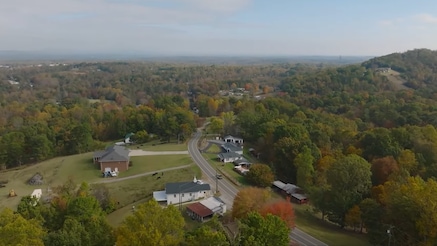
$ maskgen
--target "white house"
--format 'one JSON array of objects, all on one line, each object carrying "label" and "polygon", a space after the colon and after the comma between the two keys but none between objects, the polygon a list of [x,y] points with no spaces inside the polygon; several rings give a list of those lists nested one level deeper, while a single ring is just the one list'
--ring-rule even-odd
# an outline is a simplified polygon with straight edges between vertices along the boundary
[{"label": "white house", "polygon": [[235,162],[233,161],[239,160],[243,158],[240,154],[233,152],[224,152],[226,153],[221,153],[217,155],[220,161],[226,163]]},{"label": "white house", "polygon": [[210,197],[212,194],[211,188],[209,184],[206,184],[194,178],[193,182],[190,182],[167,183],[164,191],[157,191],[153,193],[153,196],[156,201],[161,202],[167,201],[167,205],[176,204],[193,201],[207,197]]},{"label": "white house", "polygon": [[239,145],[243,145],[243,139],[241,138],[234,137],[230,135],[228,135],[224,137],[224,142],[237,144]]}]

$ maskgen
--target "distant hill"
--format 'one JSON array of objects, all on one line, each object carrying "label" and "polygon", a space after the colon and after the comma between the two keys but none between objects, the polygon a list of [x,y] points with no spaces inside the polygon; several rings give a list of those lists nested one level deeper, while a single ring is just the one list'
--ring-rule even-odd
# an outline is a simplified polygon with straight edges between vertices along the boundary
[{"label": "distant hill", "polygon": [[411,88],[416,89],[427,87],[437,87],[437,51],[433,51],[428,49],[416,49],[402,53],[395,53],[388,55],[371,59],[363,63],[363,66],[369,69],[388,68],[400,73],[401,78],[405,80],[405,85]]},{"label": "distant hill", "polygon": [[36,51],[4,51],[0,50],[0,62],[27,62],[31,61],[35,62],[52,61],[121,61],[150,61],[155,62],[178,63],[203,64],[210,65],[252,65],[271,64],[294,63],[298,63],[315,64],[319,63],[337,65],[358,64],[370,58],[365,56],[346,56],[342,57],[336,56],[176,56],[167,56],[152,54],[141,52],[98,53],[88,53],[80,52],[76,53],[68,52]]}]

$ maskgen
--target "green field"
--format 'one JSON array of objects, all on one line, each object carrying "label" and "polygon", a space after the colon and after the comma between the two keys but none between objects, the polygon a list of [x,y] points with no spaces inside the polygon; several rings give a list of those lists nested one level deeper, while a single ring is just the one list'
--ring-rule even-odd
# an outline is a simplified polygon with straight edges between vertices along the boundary
[{"label": "green field", "polygon": [[142,177],[130,179],[123,181],[106,184],[115,200],[120,203],[121,208],[108,215],[108,219],[111,225],[118,226],[127,215],[131,214],[132,205],[138,206],[137,205],[153,197],[153,191],[164,190],[166,182],[181,182],[193,180],[194,176],[199,177],[201,176],[201,170],[195,165],[189,167],[177,170],[164,172],[164,175],[159,179],[155,176],[150,175]]},{"label": "green field", "polygon": [[[0,173],[0,180],[9,180],[5,188],[0,188],[0,209],[5,207],[14,208],[16,207],[23,196],[30,195],[34,189],[43,189],[43,193],[45,193],[48,187],[57,186],[64,183],[70,176],[78,183],[85,181],[88,182],[93,182],[98,181],[101,177],[101,171],[92,163],[92,153],[87,153],[83,154],[55,158],[33,165],[18,170],[4,171]],[[27,184],[28,180],[33,177],[36,173],[40,173],[43,177],[44,184],[39,186],[32,186]],[[12,189],[17,193],[18,197],[8,198],[7,196],[10,189]]]},{"label": "green field", "polygon": [[335,225],[317,218],[310,212],[313,209],[307,205],[302,205],[292,204],[295,210],[296,216],[296,224],[298,228],[316,238],[330,245],[343,246],[348,246],[352,245],[357,246],[371,246],[368,242],[366,237],[362,234],[356,233],[342,229]]},{"label": "green field", "polygon": [[174,167],[192,164],[193,162],[189,155],[153,155],[149,156],[134,156],[130,158],[133,165],[126,171],[119,174],[119,177],[125,177],[137,174],[142,173]]},{"label": "green field", "polygon": [[188,150],[188,147],[186,142],[177,143],[177,140],[173,140],[168,143],[161,143],[161,141],[155,140],[150,142],[142,144],[137,144],[129,146],[128,147],[128,148],[133,149],[141,149],[147,151],[183,151]]},{"label": "green field", "polygon": [[[100,170],[93,164],[92,159],[93,152],[83,154],[54,158],[37,164],[25,167],[21,169],[0,172],[0,181],[8,181],[5,188],[0,188],[0,210],[6,207],[13,209],[17,206],[23,196],[30,195],[34,189],[43,189],[43,194],[47,194],[47,188],[57,186],[63,184],[69,177],[73,178],[76,183],[86,182],[91,183],[102,180]],[[193,162],[188,155],[157,155],[155,156],[148,156],[130,157],[134,164],[128,171],[119,173],[119,177],[125,177],[142,173],[190,164]],[[40,173],[43,177],[43,185],[33,186],[27,184],[28,180],[33,177],[36,173]],[[12,188],[18,196],[12,198],[8,198],[8,194]]]}]

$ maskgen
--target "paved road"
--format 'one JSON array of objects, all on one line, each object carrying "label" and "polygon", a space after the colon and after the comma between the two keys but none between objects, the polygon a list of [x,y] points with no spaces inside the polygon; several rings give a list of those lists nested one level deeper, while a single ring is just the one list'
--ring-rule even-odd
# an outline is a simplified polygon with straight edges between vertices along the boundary
[{"label": "paved road", "polygon": [[121,178],[117,177],[105,178],[105,179],[100,181],[94,182],[91,184],[106,183],[112,183],[130,179],[136,178],[144,176],[151,175],[157,172],[159,173],[168,171],[175,170],[179,169],[186,168],[192,165],[193,164],[189,164],[187,165],[181,166],[163,169],[149,172],[138,174],[126,177]]},{"label": "paved road", "polygon": [[[188,146],[188,151],[195,163],[199,166],[203,173],[207,175],[209,180],[217,181],[215,177],[217,172],[205,159],[200,152],[198,148],[198,142],[201,136],[201,131],[198,131],[193,138],[189,141]],[[218,188],[221,194],[220,198],[224,201],[229,209],[231,209],[234,198],[239,190],[231,184],[228,180],[224,179],[220,179],[222,180],[218,180]],[[216,190],[216,182],[212,182],[211,186]]]},{"label": "paved road", "polygon": [[[202,134],[200,130],[198,130],[192,139],[188,142],[188,151],[195,163],[199,166],[203,173],[207,175],[209,180],[215,180],[216,171],[205,159],[201,154],[198,148],[198,142]],[[328,245],[305,233],[297,228],[295,228],[290,234],[290,239],[295,242],[302,246],[328,246]],[[225,179],[222,179],[218,181],[219,190],[221,194],[221,198],[227,205],[231,209],[234,198],[238,192],[238,189]],[[216,190],[214,181],[212,185]]]}]

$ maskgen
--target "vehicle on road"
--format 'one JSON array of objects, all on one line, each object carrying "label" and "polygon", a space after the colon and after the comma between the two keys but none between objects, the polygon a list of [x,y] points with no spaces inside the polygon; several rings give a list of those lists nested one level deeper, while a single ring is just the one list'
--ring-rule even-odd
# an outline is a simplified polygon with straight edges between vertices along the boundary
[{"label": "vehicle on road", "polygon": [[220,174],[217,174],[216,177],[218,179],[222,179],[224,177]]}]

